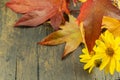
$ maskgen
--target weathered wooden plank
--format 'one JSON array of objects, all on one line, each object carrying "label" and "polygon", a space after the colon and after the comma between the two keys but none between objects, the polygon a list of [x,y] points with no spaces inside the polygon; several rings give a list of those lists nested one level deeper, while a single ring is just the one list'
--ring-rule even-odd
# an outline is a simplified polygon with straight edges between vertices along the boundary
[{"label": "weathered wooden plank", "polygon": [[4,0],[1,1],[3,2],[0,2],[0,6],[1,4],[0,9],[0,80],[15,80],[16,64],[16,51],[14,45],[14,37],[13,39],[14,35],[14,29],[12,27],[13,24],[16,19],[16,15],[10,11],[9,12],[5,6],[4,6],[6,1]]},{"label": "weathered wooden plank", "polygon": [[117,72],[113,75],[107,74],[106,75],[104,71],[99,71],[98,67],[97,69],[96,67],[93,71],[92,76],[93,79],[98,80],[119,80],[120,78],[120,73],[117,73]]},{"label": "weathered wooden plank", "polygon": [[[54,47],[50,46],[52,47],[47,46],[46,48],[46,46],[42,46],[38,47],[39,59],[39,74],[40,80],[57,80],[55,79],[60,80],[75,80],[75,73],[73,71],[73,67],[71,61],[71,59],[69,57],[65,60],[62,61],[61,58],[61,56],[63,52],[64,46],[62,45],[58,45],[60,46],[52,46]],[[47,35],[51,32],[50,28],[46,27],[45,27],[43,32],[43,28],[40,32],[41,32],[40,34],[41,36],[45,36]]]},{"label": "weathered wooden plank", "polygon": [[[0,57],[0,67],[1,65],[0,72],[0,80],[37,80],[37,67],[36,46],[36,34],[36,30],[34,29],[27,29],[13,28],[13,26],[15,22],[18,18],[16,14],[9,9],[4,6],[0,8],[1,16],[1,24],[0,41],[0,53],[2,53]],[[4,3],[8,0],[5,0],[1,2]],[[26,37],[27,35],[27,39]],[[34,41],[33,39],[34,37]]]},{"label": "weathered wooden plank", "polygon": [[38,35],[36,35],[37,33],[36,34],[37,30],[35,29],[26,29],[28,30],[24,29],[18,29],[17,32],[19,32],[19,33],[16,38],[16,42],[17,42],[16,44],[18,53],[17,58],[17,64],[16,71],[17,69],[16,78],[18,80],[38,80],[37,77],[37,62],[36,47],[36,39]]}]

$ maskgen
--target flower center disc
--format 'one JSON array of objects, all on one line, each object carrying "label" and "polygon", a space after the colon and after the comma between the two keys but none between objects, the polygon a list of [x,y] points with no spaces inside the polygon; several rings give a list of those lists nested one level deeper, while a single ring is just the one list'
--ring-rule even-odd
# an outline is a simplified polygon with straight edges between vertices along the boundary
[{"label": "flower center disc", "polygon": [[111,48],[107,48],[106,51],[107,55],[112,56],[113,56],[114,52],[115,51]]}]

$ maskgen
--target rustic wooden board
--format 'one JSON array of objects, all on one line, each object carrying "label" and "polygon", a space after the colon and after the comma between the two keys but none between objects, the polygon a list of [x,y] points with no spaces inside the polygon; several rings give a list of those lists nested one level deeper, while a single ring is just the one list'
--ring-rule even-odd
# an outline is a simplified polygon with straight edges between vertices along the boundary
[{"label": "rustic wooden board", "polygon": [[[120,74],[116,72],[114,76],[104,74],[104,72],[98,72],[98,70],[96,69],[91,73],[93,74],[88,74],[88,72],[83,70],[83,64],[79,62],[79,56],[81,53],[81,47],[80,47],[63,61],[61,60],[61,56],[63,52],[65,43],[57,46],[45,46],[37,45],[36,43],[41,40],[46,36],[52,32],[53,32],[53,30],[50,26],[49,24],[43,24],[36,28],[14,28],[13,26],[16,20],[18,20],[19,17],[20,16],[13,12],[9,9],[5,7],[5,3],[9,0],[1,0],[0,3],[0,80],[118,80],[120,76]],[[74,9],[72,6],[71,9]]]}]

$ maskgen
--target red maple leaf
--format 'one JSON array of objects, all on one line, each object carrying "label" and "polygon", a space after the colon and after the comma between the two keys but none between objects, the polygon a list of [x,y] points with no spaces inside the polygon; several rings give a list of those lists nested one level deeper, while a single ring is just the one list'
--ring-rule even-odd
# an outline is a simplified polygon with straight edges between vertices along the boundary
[{"label": "red maple leaf", "polygon": [[15,26],[30,26],[32,27],[37,26],[41,24],[49,19],[50,19],[52,27],[55,29],[58,29],[60,24],[61,24],[62,21],[65,21],[63,15],[64,12],[68,14],[69,14],[68,5],[68,0],[12,0],[6,3],[7,7],[8,7],[14,11],[18,13],[20,13],[24,15],[16,22]]},{"label": "red maple leaf", "polygon": [[93,49],[93,47],[95,44],[95,40],[98,39],[101,32],[101,30],[102,20],[103,16],[108,16],[119,19],[120,21],[120,10],[113,5],[111,1],[112,0],[87,0],[83,5],[80,10],[80,13],[77,19],[78,23],[78,24],[82,22],[83,22],[84,27],[85,31],[85,39],[89,52]]}]

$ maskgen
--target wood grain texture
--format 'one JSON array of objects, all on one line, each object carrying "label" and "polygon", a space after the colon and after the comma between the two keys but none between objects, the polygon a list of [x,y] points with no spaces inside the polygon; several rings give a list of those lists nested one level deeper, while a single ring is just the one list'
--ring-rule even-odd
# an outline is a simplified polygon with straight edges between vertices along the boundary
[{"label": "wood grain texture", "polygon": [[[13,25],[14,25],[16,20],[18,20],[19,17],[20,16],[13,12],[9,9],[5,7],[5,3],[9,0],[1,0],[0,3],[0,80],[119,80],[120,74],[116,72],[114,76],[104,74],[104,72],[98,72],[98,69],[94,69],[92,73],[93,74],[88,74],[88,72],[83,70],[83,64],[79,62],[79,56],[81,53],[81,48],[83,47],[80,47],[76,50],[64,60],[62,62],[61,57],[62,53],[63,53],[65,43],[57,46],[45,46],[37,45],[36,43],[41,40],[53,31],[49,24],[43,24],[36,28],[14,28]],[[78,9],[71,6],[70,8],[73,9]],[[74,14],[74,10],[72,13]]]}]

